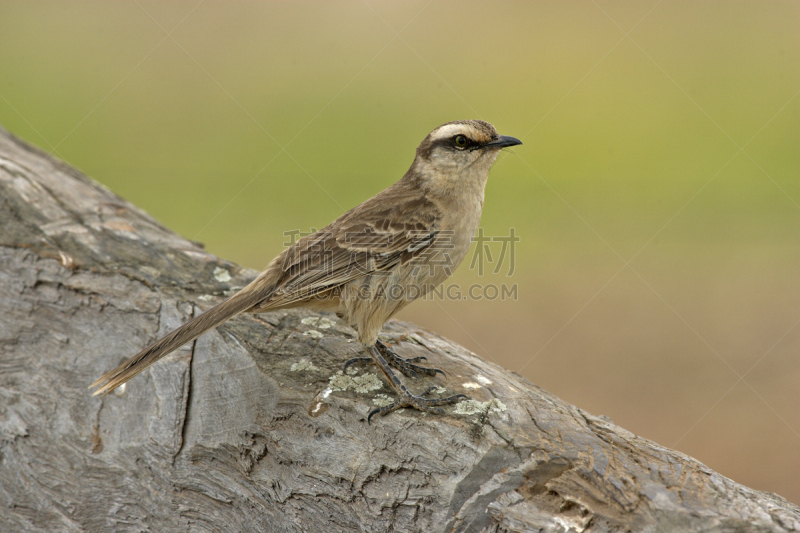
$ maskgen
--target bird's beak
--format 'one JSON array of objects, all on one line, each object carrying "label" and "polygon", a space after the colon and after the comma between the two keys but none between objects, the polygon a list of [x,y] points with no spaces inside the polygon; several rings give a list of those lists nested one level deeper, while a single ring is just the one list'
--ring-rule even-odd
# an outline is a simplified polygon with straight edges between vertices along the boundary
[{"label": "bird's beak", "polygon": [[509,147],[522,144],[522,141],[516,138],[510,136],[506,136],[500,135],[494,140],[484,145],[484,147],[489,148],[502,148]]}]

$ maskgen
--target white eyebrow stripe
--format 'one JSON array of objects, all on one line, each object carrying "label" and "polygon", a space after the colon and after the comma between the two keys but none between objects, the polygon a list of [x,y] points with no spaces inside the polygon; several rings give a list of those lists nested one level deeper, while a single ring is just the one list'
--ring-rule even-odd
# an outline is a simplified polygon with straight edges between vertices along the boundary
[{"label": "white eyebrow stripe", "polygon": [[460,133],[472,138],[477,138],[477,133],[473,127],[466,124],[447,124],[432,132],[431,137],[433,141],[452,137]]}]

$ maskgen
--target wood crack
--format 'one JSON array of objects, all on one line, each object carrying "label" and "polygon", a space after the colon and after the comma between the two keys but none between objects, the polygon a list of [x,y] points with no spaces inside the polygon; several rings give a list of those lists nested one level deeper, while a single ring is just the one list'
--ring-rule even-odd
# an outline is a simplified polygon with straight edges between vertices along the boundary
[{"label": "wood crack", "polygon": [[186,373],[186,381],[184,397],[184,411],[180,427],[180,443],[178,448],[173,457],[173,466],[177,458],[181,453],[185,445],[187,438],[187,432],[192,406],[192,400],[194,356],[197,345],[197,338],[191,342],[188,366]]}]

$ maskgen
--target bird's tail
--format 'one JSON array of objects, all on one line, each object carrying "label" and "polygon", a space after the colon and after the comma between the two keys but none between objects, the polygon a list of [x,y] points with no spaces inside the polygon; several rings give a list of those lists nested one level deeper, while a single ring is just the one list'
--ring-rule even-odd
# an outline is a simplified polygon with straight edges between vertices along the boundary
[{"label": "bird's tail", "polygon": [[91,384],[89,388],[99,387],[92,395],[104,395],[120,385],[128,381],[157,361],[161,358],[229,319],[251,308],[266,296],[263,291],[251,289],[251,285],[224,301],[193,319],[152,344],[116,368],[110,371]]}]

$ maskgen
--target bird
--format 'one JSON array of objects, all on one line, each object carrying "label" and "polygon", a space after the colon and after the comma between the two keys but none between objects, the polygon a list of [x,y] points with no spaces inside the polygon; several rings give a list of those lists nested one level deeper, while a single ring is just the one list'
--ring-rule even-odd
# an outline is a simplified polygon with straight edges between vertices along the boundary
[{"label": "bird", "polygon": [[365,360],[375,362],[399,397],[391,403],[373,410],[367,416],[368,423],[375,414],[384,415],[405,407],[435,414],[445,413],[440,407],[466,398],[464,393],[442,398],[425,398],[435,387],[415,396],[397,376],[392,367],[413,379],[420,372],[428,375],[445,374],[440,370],[416,364],[426,358],[402,358],[377,338],[384,323],[412,301],[426,294],[450,276],[466,255],[480,222],[489,171],[503,148],[523,144],[519,139],[499,134],[493,125],[481,120],[457,120],[436,127],[417,147],[412,165],[400,180],[344,214],[325,227],[298,240],[274,258],[260,275],[231,297],[194,318],[144,349],[91,384],[93,395],[104,395],[128,381],[166,355],[237,315],[295,308],[334,312],[357,332],[358,340],[369,356],[352,359],[344,365]]}]

